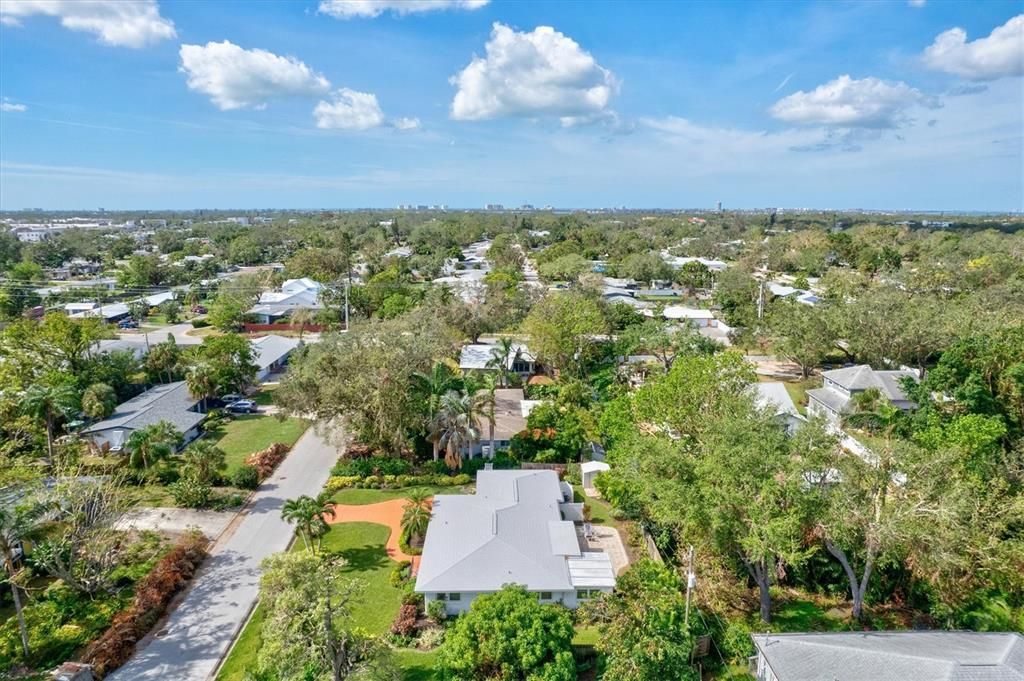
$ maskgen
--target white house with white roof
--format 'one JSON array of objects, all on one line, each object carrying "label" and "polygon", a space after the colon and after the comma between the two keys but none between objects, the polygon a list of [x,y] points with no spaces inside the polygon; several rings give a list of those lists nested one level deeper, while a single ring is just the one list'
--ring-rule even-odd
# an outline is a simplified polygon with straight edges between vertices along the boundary
[{"label": "white house with white roof", "polygon": [[477,595],[498,592],[507,584],[516,584],[535,594],[541,603],[557,603],[572,608],[602,593],[611,592],[615,585],[615,573],[609,556],[603,551],[583,551],[575,524],[564,517],[578,517],[579,505],[571,502],[571,489],[565,490],[552,470],[485,470],[478,471],[475,495],[435,495],[414,591],[424,595],[425,602],[442,601],[450,615],[465,612]]},{"label": "white house with white roof", "polygon": [[664,318],[670,320],[685,321],[698,328],[707,327],[716,327],[719,323],[710,310],[693,308],[677,305],[669,305],[664,308],[663,313]]},{"label": "white house with white roof", "polygon": [[302,278],[286,280],[278,291],[266,291],[262,293],[256,305],[248,311],[248,314],[255,316],[260,323],[269,324],[289,315],[294,311],[301,308],[316,310],[324,309],[319,299],[323,290],[323,285],[307,277]]}]

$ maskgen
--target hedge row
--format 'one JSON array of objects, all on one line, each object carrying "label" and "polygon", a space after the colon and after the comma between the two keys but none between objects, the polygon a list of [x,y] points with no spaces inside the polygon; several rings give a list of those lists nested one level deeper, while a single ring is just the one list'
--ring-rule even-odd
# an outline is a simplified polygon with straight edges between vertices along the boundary
[{"label": "hedge row", "polygon": [[409,487],[430,486],[440,486],[444,487],[468,485],[474,480],[466,473],[453,476],[443,475],[390,475],[361,477],[357,476],[333,476],[329,478],[326,488],[332,493],[345,488],[398,489]]},{"label": "hedge row", "polygon": [[173,597],[187,584],[206,555],[208,543],[205,537],[197,533],[183,537],[171,551],[158,561],[150,573],[137,585],[134,600],[128,608],[115,616],[109,629],[86,650],[85,661],[93,666],[94,673],[101,679],[127,661],[134,650],[137,642],[144,637],[162,616]]}]

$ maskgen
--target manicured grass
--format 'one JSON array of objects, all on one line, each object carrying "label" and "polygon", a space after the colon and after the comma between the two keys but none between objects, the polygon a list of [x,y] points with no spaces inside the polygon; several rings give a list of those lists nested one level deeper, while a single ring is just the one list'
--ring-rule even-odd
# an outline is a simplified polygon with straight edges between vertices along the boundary
[{"label": "manicured grass", "polygon": [[[332,498],[337,503],[347,505],[367,505],[399,498],[405,498],[413,488],[407,488],[387,490],[372,489],[349,488],[338,491]],[[431,494],[464,494],[468,491],[462,487],[422,486]]]},{"label": "manicured grass", "polygon": [[586,496],[581,485],[574,485],[574,500],[578,502],[582,501],[589,507],[591,514],[591,523],[597,525],[613,525],[615,524],[611,517],[611,505],[605,500]]},{"label": "manicured grass", "polygon": [[273,383],[275,384],[265,384],[261,386],[260,391],[250,397],[257,405],[264,406],[270,406],[274,404],[273,398],[274,392],[278,387],[279,384]]},{"label": "manicured grass", "polygon": [[395,661],[402,671],[402,681],[434,681],[437,677],[434,670],[437,654],[436,650],[426,652],[410,649],[395,650]]},{"label": "manicured grass", "polygon": [[278,442],[292,446],[309,426],[308,421],[297,418],[288,418],[283,421],[269,415],[238,415],[225,425],[210,434],[217,438],[216,445],[226,452],[228,474],[242,466],[246,457],[250,454],[264,449],[270,445]]},{"label": "manicured grass", "polygon": [[594,626],[585,626],[577,625],[572,643],[577,646],[595,646],[600,639],[600,633],[598,627]]},{"label": "manicured grass", "polygon": [[801,415],[806,415],[806,408],[808,403],[807,390],[816,387],[820,387],[820,379],[807,379],[809,380],[786,382],[784,384],[786,389]]},{"label": "manicured grass", "polygon": [[[348,562],[343,571],[346,575],[359,580],[363,586],[362,598],[352,607],[351,626],[379,635],[387,632],[401,603],[402,591],[390,584],[390,573],[396,563],[387,556],[385,547],[390,531],[388,527],[374,523],[355,522],[332,525],[322,541],[322,550],[342,556]],[[254,616],[242,632],[236,644],[217,677],[217,681],[241,681],[255,666],[256,655],[260,645],[259,630],[262,625],[262,617]],[[404,651],[409,660],[414,660],[415,651]],[[292,550],[304,550],[300,541],[295,543]],[[432,668],[432,660],[428,664],[420,660],[416,664],[424,664],[424,669]],[[411,676],[412,679],[427,679],[431,676]]]},{"label": "manicured grass", "polygon": [[264,613],[261,607],[257,605],[250,619],[235,642],[230,654],[216,676],[217,681],[244,681],[250,666],[254,666],[257,653],[262,643],[261,636],[261,630],[264,617]]}]

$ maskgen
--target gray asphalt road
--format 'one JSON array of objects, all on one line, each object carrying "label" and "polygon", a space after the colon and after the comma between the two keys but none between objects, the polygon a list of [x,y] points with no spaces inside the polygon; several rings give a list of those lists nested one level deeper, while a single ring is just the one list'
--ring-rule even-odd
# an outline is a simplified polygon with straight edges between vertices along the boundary
[{"label": "gray asphalt road", "polygon": [[[148,333],[148,338],[150,345],[156,344],[165,341],[169,336],[173,336],[178,345],[195,345],[202,342],[202,338],[188,335],[187,332],[194,328],[190,322],[162,326],[157,330]],[[132,330],[118,333],[118,337],[123,340],[142,343],[146,342],[146,335],[136,330]]]},{"label": "gray asphalt road", "polygon": [[285,500],[304,494],[315,495],[321,490],[337,457],[337,448],[327,443],[310,428],[299,440],[293,450],[270,479],[261,486],[234,530],[219,542],[193,582],[188,593],[148,645],[137,651],[128,663],[107,678],[119,681],[155,680],[166,681],[203,681],[209,678],[241,627],[258,594],[259,565],[263,558],[286,548],[294,531],[293,527],[281,519],[280,510]]}]

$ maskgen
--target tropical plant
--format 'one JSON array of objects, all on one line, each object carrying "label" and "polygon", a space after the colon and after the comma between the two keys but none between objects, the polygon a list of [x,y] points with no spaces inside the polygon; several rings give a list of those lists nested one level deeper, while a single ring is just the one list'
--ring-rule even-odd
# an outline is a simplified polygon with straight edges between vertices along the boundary
[{"label": "tropical plant", "polygon": [[196,441],[189,445],[182,455],[183,462],[199,482],[208,485],[213,484],[218,474],[226,469],[226,454],[211,441],[203,439]]},{"label": "tropical plant", "polygon": [[[448,365],[442,362],[436,362],[430,373],[416,372],[411,375],[412,386],[417,395],[424,400],[426,404],[428,428],[438,412],[443,396],[449,391],[458,389],[461,383],[459,378]],[[439,459],[439,436],[431,431],[429,438],[432,444],[434,461]]]},{"label": "tropical plant", "polygon": [[402,529],[410,539],[422,540],[426,533],[431,517],[431,495],[429,491],[421,488],[415,488],[408,491],[406,498],[407,502],[403,508],[403,513],[401,521]]},{"label": "tropical plant", "polygon": [[110,385],[103,383],[94,383],[85,390],[82,396],[82,412],[91,419],[103,419],[109,416],[114,410],[117,404],[117,396],[115,391]]},{"label": "tropical plant", "polygon": [[496,421],[496,393],[497,381],[495,375],[488,374],[483,377],[483,390],[477,394],[478,405],[482,410],[487,419],[488,427],[489,451],[489,456],[493,458],[496,454],[494,433]]},{"label": "tropical plant", "polygon": [[45,427],[48,457],[53,460],[53,449],[54,429],[58,421],[69,416],[76,409],[77,395],[73,386],[65,384],[53,386],[49,385],[36,384],[29,387],[22,396],[21,404],[24,412],[38,421],[42,421]]},{"label": "tropical plant", "polygon": [[157,462],[166,458],[173,454],[181,440],[181,433],[170,423],[166,421],[160,421],[132,432],[126,444],[128,451],[130,465],[137,469],[148,469]]},{"label": "tropical plant", "polygon": [[151,347],[145,359],[145,366],[151,376],[161,380],[165,378],[168,383],[173,382],[175,374],[180,371],[181,357],[181,351],[172,335],[168,335],[167,340]]},{"label": "tropical plant", "polygon": [[336,502],[331,499],[330,493],[324,492],[314,498],[306,495],[286,501],[282,509],[282,518],[288,522],[296,525],[299,534],[307,551],[315,554],[320,545],[320,539],[328,530],[327,517],[334,518]]},{"label": "tropical plant", "polygon": [[455,470],[461,467],[463,451],[479,439],[479,430],[477,425],[478,401],[474,395],[460,393],[456,391],[450,391],[443,396],[440,407],[433,424],[433,432],[438,434],[440,446],[445,449],[445,461],[451,470]]},{"label": "tropical plant", "polygon": [[202,400],[202,407],[205,412],[207,408],[207,400],[215,392],[216,370],[210,363],[204,362],[200,362],[190,366],[186,374],[186,385],[190,395],[194,398]]},{"label": "tropical plant", "polygon": [[512,338],[506,337],[500,337],[497,343],[491,350],[491,355],[487,362],[487,367],[496,370],[500,379],[500,383],[502,387],[507,387],[511,373],[510,369],[519,353],[515,342]]}]

